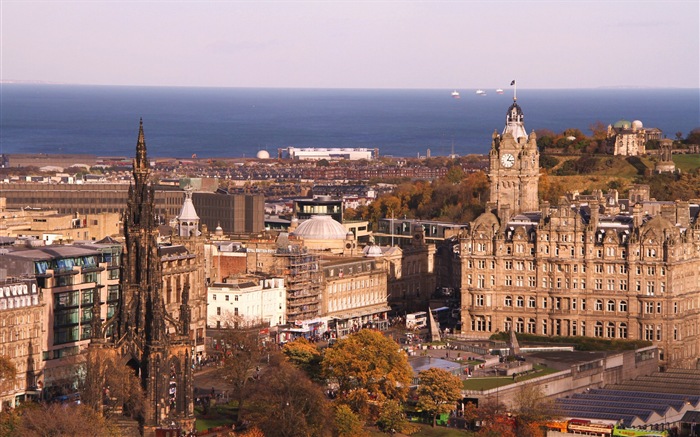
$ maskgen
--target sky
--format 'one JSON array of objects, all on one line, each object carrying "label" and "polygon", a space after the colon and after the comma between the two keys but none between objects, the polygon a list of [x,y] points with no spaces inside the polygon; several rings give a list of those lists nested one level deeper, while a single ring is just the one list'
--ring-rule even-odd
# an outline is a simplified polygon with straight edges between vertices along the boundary
[{"label": "sky", "polygon": [[521,1],[184,1],[64,1],[0,0],[0,81],[36,81],[75,84],[169,86],[321,88],[401,88],[446,89],[507,88],[514,78],[522,88],[656,87],[700,88],[700,1],[589,0]]}]

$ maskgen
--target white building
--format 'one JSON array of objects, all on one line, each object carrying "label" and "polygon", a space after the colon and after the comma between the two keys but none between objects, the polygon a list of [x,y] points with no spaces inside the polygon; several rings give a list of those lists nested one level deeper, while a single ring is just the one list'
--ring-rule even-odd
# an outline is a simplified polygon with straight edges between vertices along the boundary
[{"label": "white building", "polygon": [[286,322],[286,290],[283,278],[270,278],[247,277],[236,279],[228,279],[222,283],[215,283],[208,287],[208,303],[207,326],[211,328],[240,327],[249,327],[263,325],[275,326]]},{"label": "white building", "polygon": [[310,160],[317,161],[323,159],[330,161],[339,160],[359,160],[363,159],[370,160],[378,156],[378,149],[358,148],[305,148],[289,147],[285,149],[279,149],[278,153],[280,158],[287,157],[290,159],[305,160]]}]

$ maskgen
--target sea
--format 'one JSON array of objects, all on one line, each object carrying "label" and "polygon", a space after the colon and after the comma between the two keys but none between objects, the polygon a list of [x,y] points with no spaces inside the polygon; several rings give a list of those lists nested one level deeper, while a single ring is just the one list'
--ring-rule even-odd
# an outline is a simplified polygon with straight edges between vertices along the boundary
[{"label": "sea", "polygon": [[[0,87],[0,154],[43,153],[51,154],[86,153],[101,156],[132,156],[135,150],[139,120],[143,121],[149,157],[222,158],[254,157],[263,150],[276,157],[278,149],[290,147],[378,148],[381,156],[409,157],[424,156],[430,151],[431,156],[480,154],[488,152],[493,131],[503,131],[507,111],[514,98],[514,88],[508,88],[501,94],[486,89],[486,95],[477,95],[474,89],[458,89],[461,98],[452,98],[452,89],[300,89],[92,86],[45,84],[2,83]],[[675,138],[677,131],[684,136],[700,125],[700,94],[698,89],[517,89],[517,102],[522,109],[527,131],[547,129],[557,133],[574,127],[590,136],[591,126],[599,122],[606,126],[621,119],[641,121],[645,127],[659,127],[668,138]]]}]

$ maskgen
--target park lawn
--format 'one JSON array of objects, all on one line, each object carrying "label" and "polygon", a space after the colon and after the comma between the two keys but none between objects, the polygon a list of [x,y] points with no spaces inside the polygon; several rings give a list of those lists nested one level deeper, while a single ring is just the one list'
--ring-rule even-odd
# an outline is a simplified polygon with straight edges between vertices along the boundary
[{"label": "park lawn", "polygon": [[677,168],[684,172],[691,171],[695,169],[700,168],[700,154],[673,154],[672,158]]},{"label": "park lawn", "polygon": [[203,431],[212,428],[222,426],[229,426],[235,422],[236,408],[229,405],[224,404],[222,405],[213,405],[208,415],[204,416],[200,407],[195,407],[196,427],[197,431]]}]

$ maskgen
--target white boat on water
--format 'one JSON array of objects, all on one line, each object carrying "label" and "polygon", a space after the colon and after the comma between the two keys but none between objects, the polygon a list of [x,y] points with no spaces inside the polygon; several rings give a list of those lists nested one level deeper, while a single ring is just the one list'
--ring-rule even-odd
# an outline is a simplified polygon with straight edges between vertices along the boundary
[{"label": "white boat on water", "polygon": [[454,90],[451,94],[452,97],[456,99],[459,99],[460,97],[460,93],[456,90]]},{"label": "white boat on water", "polygon": [[496,91],[497,94],[503,94],[504,92],[504,90],[500,88],[499,87]]},{"label": "white boat on water", "polygon": [[486,95],[486,92],[483,90],[482,89],[478,89],[477,91],[476,89],[476,94],[479,95]]}]

